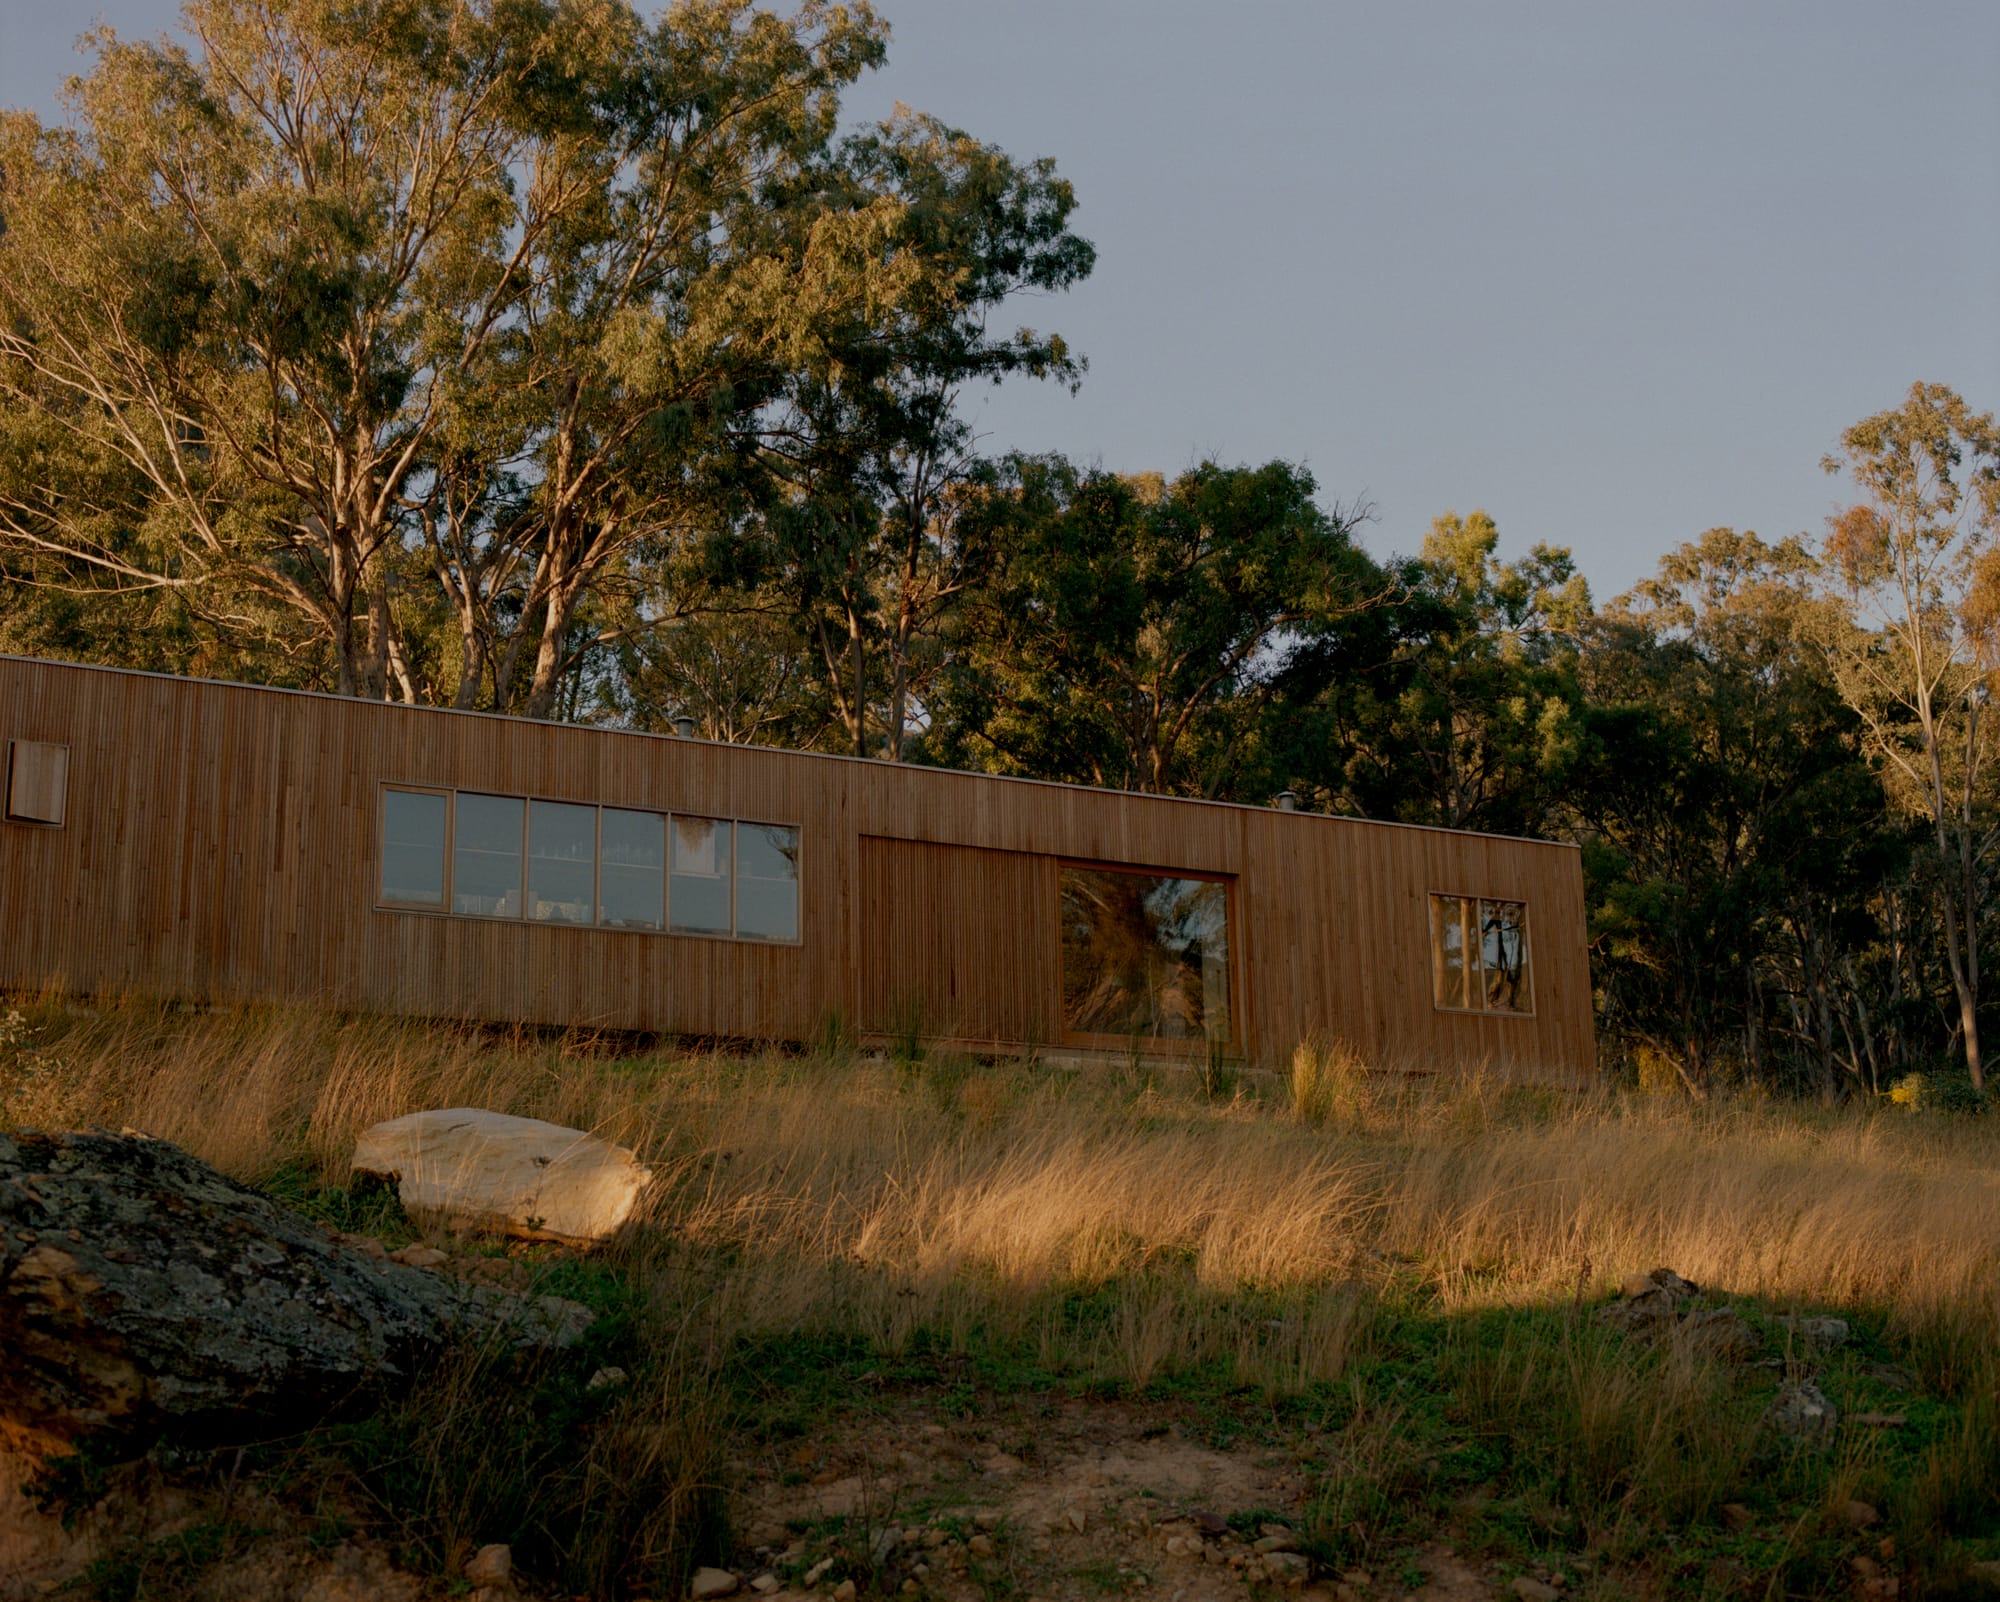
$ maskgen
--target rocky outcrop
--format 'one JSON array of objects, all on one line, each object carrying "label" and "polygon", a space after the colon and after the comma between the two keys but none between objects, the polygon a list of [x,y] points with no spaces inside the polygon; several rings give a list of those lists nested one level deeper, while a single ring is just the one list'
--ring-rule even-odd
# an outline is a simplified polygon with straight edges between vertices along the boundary
[{"label": "rocky outcrop", "polygon": [[133,1134],[24,1132],[0,1133],[0,1444],[0,1448],[47,1453],[93,1432],[148,1437],[171,1425],[209,1438],[244,1433],[275,1421],[293,1428],[398,1387],[456,1335],[498,1336],[530,1349],[566,1345],[580,1334],[591,1315],[572,1304],[435,1275],[368,1255],[169,1144]]},{"label": "rocky outcrop", "polygon": [[604,1241],[628,1223],[652,1174],[631,1152],[583,1132],[545,1122],[470,1108],[418,1112],[375,1125],[359,1136],[352,1161],[354,1172],[395,1181],[404,1207],[413,1217],[435,1218],[454,1227],[589,1245]]}]

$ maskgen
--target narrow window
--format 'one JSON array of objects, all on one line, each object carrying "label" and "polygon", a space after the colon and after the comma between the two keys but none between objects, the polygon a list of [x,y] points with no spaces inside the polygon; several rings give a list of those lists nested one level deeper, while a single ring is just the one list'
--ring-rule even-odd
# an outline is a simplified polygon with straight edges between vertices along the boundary
[{"label": "narrow window", "polygon": [[737,827],[736,900],[736,932],[741,938],[788,942],[798,940],[798,837],[795,829],[743,823]]},{"label": "narrow window", "polygon": [[671,819],[672,867],[668,906],[671,929],[676,932],[726,935],[732,933],[731,882],[731,823],[723,820],[676,816]]},{"label": "narrow window", "polygon": [[523,901],[523,839],[525,804],[521,798],[463,793],[457,794],[453,852],[452,911],[466,915],[512,918],[521,917]]},{"label": "narrow window", "polygon": [[1533,1009],[1526,905],[1518,902],[1433,894],[1430,900],[1435,1005],[1456,1010],[1526,1013]]},{"label": "narrow window", "polygon": [[1475,904],[1467,898],[1442,895],[1431,896],[1435,1004],[1443,1008],[1466,1009],[1476,1006],[1474,972],[1477,966],[1476,949],[1469,930]]},{"label": "narrow window", "polygon": [[535,800],[529,805],[527,914],[534,920],[586,924],[595,920],[597,809],[593,806]]},{"label": "narrow window", "polygon": [[606,808],[602,812],[602,864],[600,870],[600,922],[613,927],[656,931],[665,927],[666,843],[666,819],[655,813]]},{"label": "narrow window", "polygon": [[1532,1009],[1526,911],[1523,903],[1483,901],[1481,905],[1482,961],[1485,979],[1485,1004],[1488,1010],[1523,1013]]},{"label": "narrow window", "polygon": [[382,793],[382,834],[380,894],[381,902],[442,909],[445,902],[445,885],[448,796],[442,793],[385,789]]},{"label": "narrow window", "polygon": [[1168,877],[1118,870],[1064,866],[1059,875],[1062,971],[1062,1016],[1065,1033],[1226,1042],[1232,1034],[1229,1007],[1229,938],[1226,883],[1215,880]]}]

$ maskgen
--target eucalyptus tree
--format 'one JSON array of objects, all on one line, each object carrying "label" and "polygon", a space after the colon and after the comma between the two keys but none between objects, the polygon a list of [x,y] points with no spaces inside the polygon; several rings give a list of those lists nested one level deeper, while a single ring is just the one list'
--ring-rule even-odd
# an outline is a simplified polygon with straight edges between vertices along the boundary
[{"label": "eucalyptus tree", "polygon": [[[15,113],[0,128],[0,540],[52,583],[175,591],[222,630],[281,618],[284,649],[324,653],[341,692],[551,711],[586,596],[704,521],[703,451],[822,349],[828,327],[866,324],[921,292],[928,264],[894,243],[906,207],[892,195],[848,194],[846,204],[787,208],[803,171],[825,166],[842,88],[881,57],[886,31],[867,6],[808,2],[787,19],[738,0],[682,0],[652,26],[619,0],[189,0],[183,21],[196,46],[97,37],[97,67],[72,87],[73,124],[53,129]],[[443,606],[456,648],[429,654],[450,683],[429,684],[409,626]]]},{"label": "eucalyptus tree", "polygon": [[900,297],[824,321],[820,338],[763,409],[745,472],[755,508],[723,543],[736,574],[784,596],[817,653],[825,694],[850,751],[899,759],[920,714],[926,680],[941,661],[937,640],[949,616],[991,574],[995,522],[980,511],[995,482],[959,405],[965,390],[1018,375],[1076,385],[1085,365],[1058,334],[1022,327],[996,332],[993,322],[1011,296],[1065,290],[1089,274],[1095,249],[1070,228],[1076,195],[1048,158],[1022,162],[938,120],[900,108],[892,119],[848,139],[780,201],[779,210],[824,208],[839,216],[890,199],[898,209],[884,244],[892,259],[925,265]]},{"label": "eucalyptus tree", "polygon": [[1993,734],[1989,701],[2000,659],[2000,434],[1992,413],[1977,413],[1945,386],[1917,383],[1900,407],[1865,418],[1845,431],[1824,469],[1850,480],[1861,498],[1831,521],[1824,552],[1840,611],[1828,611],[1822,637],[1848,703],[1859,716],[1897,799],[1926,823],[1940,881],[1941,932],[1966,1068],[1976,1090],[1985,1087],[1978,1014],[1982,985],[1980,941],[1984,895],[2000,833],[1986,767]]},{"label": "eucalyptus tree", "polygon": [[[1726,1058],[1752,1076],[1771,1077],[1778,1057],[1766,1040],[1775,1028],[1807,1060],[1812,1085],[1829,1100],[1863,1071],[1873,1042],[1856,1038],[1869,1009],[1852,978],[1854,960],[1875,938],[1869,905],[1897,863],[1899,840],[1859,744],[1857,723],[1811,637],[1817,562],[1799,538],[1768,543],[1753,533],[1718,527],[1666,554],[1655,574],[1605,608],[1588,631],[1580,665],[1585,698],[1580,757],[1571,772],[1566,805],[1585,838],[1605,1024],[1616,1034],[1652,1045],[1697,1096],[1709,1093]],[[1772,1026],[1769,989],[1785,1003]],[[1844,1058],[1836,1024],[1849,1020]]]},{"label": "eucalyptus tree", "polygon": [[1279,690],[1307,632],[1382,602],[1384,575],[1352,540],[1359,512],[1320,507],[1312,475],[1282,460],[1255,467],[1199,466],[1171,480],[1081,470],[1061,458],[1015,459],[985,510],[1005,523],[994,573],[951,636],[934,750],[970,766],[1164,794],[1265,798],[1279,782],[1266,758],[1274,720],[1288,716]]}]

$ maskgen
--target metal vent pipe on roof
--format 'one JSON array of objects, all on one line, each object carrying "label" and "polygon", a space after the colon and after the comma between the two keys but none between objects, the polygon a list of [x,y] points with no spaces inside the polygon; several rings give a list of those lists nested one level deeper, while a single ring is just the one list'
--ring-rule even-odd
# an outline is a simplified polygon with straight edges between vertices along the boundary
[{"label": "metal vent pipe on roof", "polygon": [[695,721],[693,717],[686,715],[680,715],[673,719],[674,728],[677,736],[683,738],[693,738],[695,734]]},{"label": "metal vent pipe on roof", "polygon": [[1297,811],[1299,797],[1296,792],[1287,789],[1278,793],[1274,799],[1277,810],[1287,813],[1292,813]]}]

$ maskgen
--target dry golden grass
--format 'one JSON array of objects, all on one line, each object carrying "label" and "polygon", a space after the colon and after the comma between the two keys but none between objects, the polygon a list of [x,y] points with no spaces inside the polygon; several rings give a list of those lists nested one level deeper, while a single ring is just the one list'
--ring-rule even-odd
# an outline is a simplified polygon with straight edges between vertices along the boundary
[{"label": "dry golden grass", "polygon": [[[1900,1330],[1974,1349],[2000,1337],[2000,1122],[1865,1107],[1837,1113],[1755,1101],[1700,1108],[1666,1097],[1545,1094],[1486,1084],[1375,1078],[1322,1049],[1308,1069],[1217,1103],[1199,1096],[1193,1079],[946,1059],[900,1066],[858,1055],[613,1055],[593,1042],[270,1009],[184,1013],[137,1002],[81,1009],[54,998],[24,1006],[24,1038],[0,1051],[0,1118],[11,1124],[131,1126],[173,1141],[252,1183],[299,1163],[338,1184],[355,1134],[371,1122],[423,1107],[475,1105],[586,1127],[633,1146],[662,1169],[653,1218],[674,1239],[737,1252],[721,1324],[782,1327],[844,1309],[883,1330],[1027,1300],[1023,1293],[1165,1267],[1202,1289],[1309,1292],[1377,1276],[1386,1262],[1411,1261],[1449,1310],[1568,1299],[1654,1265],[1776,1303],[1874,1309]],[[1134,1308],[1135,1333],[1161,1316]]]},{"label": "dry golden grass", "polygon": [[[720,1374],[733,1352],[829,1335],[893,1355],[913,1348],[1025,1355],[1044,1372],[1139,1388],[1182,1374],[1279,1398],[1321,1397],[1333,1444],[1313,1511],[1328,1562],[1368,1556],[1428,1493],[1438,1453],[1492,1440],[1535,1440],[1512,1479],[1579,1515],[1614,1550],[1641,1551],[1669,1521],[1691,1528],[1750,1485],[1779,1484],[1791,1517],[1832,1520],[1856,1493],[1893,1501],[1896,1530],[1937,1552],[1992,1521],[2000,1441],[2000,1120],[1864,1106],[1835,1111],[1748,1100],[1696,1107],[1667,1096],[1560,1093],[1377,1073],[1323,1043],[1303,1046],[1286,1074],[1210,1097],[1197,1073],[859,1054],[618,1053],[610,1042],[271,1009],[189,1013],[138,1002],[79,1007],[49,996],[0,1031],[0,1125],[131,1126],[178,1142],[241,1179],[288,1189],[343,1183],[354,1136],[371,1122],[426,1107],[473,1105],[584,1127],[634,1147],[659,1170],[646,1225],[605,1270],[645,1302],[675,1374]],[[1840,1311],[1952,1408],[1921,1434],[1849,1433],[1804,1469],[1774,1451],[1758,1420],[1774,1382],[1679,1348],[1635,1350],[1579,1312],[1629,1274],[1662,1265],[1772,1311]]]}]

